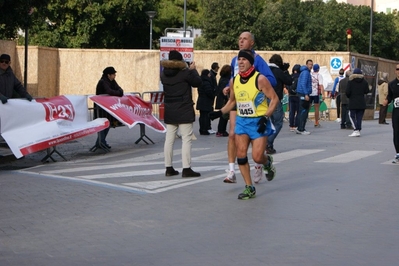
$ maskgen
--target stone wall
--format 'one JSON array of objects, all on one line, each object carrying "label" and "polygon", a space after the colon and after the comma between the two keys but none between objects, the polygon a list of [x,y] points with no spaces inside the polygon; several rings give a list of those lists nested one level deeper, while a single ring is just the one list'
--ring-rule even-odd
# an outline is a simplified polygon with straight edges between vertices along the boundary
[{"label": "stone wall", "polygon": [[[34,97],[48,97],[67,94],[76,94],[81,95],[94,94],[96,85],[102,74],[102,70],[108,66],[114,66],[117,71],[116,82],[127,92],[142,92],[159,90],[160,83],[159,79],[160,67],[158,50],[130,50],[96,49],[61,49],[33,46],[29,46],[28,53],[28,84],[27,89]],[[353,58],[374,61],[378,61],[378,71],[389,73],[390,80],[395,77],[394,69],[397,62],[380,58],[346,52],[303,52],[281,51],[257,51],[267,62],[273,53],[278,53],[283,57],[284,61],[290,63],[291,67],[297,63],[303,65],[308,58],[322,66],[329,66],[330,58],[334,56],[342,57],[347,64]],[[218,62],[220,66],[230,64],[231,58],[235,56],[238,51],[194,51],[194,58],[199,72],[205,68],[209,68],[213,62]],[[0,53],[9,53],[12,58],[12,67],[17,77],[23,82],[24,72],[25,51],[24,46],[16,46],[15,42],[9,41],[0,41]],[[366,116],[371,117],[375,110],[368,110]],[[194,94],[196,98],[196,89]]]}]

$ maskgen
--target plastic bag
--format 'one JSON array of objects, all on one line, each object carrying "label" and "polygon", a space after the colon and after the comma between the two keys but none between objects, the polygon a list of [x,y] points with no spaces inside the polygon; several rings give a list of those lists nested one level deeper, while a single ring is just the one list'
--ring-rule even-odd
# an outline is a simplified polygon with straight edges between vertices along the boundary
[{"label": "plastic bag", "polygon": [[336,103],[336,99],[331,99],[331,107],[332,109],[336,109],[337,107]]}]

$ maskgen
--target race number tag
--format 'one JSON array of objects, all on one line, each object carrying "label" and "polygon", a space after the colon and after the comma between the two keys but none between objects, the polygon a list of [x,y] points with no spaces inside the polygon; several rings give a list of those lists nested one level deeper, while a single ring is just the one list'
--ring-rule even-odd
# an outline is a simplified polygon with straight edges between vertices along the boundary
[{"label": "race number tag", "polygon": [[399,108],[399,97],[398,97],[394,99],[394,106],[395,108]]},{"label": "race number tag", "polygon": [[255,112],[254,110],[253,102],[239,102],[237,106],[237,110],[238,110],[240,116],[253,116]]}]

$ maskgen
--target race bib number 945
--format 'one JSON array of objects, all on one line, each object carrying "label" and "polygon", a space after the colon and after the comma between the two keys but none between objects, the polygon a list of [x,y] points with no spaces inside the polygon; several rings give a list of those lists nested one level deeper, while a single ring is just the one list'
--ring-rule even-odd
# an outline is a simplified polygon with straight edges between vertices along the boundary
[{"label": "race bib number 945", "polygon": [[254,112],[254,107],[252,102],[239,102],[237,105],[237,109],[239,113],[240,116],[245,116],[250,117],[254,115],[255,111]]}]

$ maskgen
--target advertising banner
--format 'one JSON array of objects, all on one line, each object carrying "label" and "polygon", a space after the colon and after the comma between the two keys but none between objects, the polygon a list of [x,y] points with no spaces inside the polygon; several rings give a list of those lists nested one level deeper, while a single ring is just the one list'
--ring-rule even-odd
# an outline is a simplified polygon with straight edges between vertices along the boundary
[{"label": "advertising banner", "polygon": [[146,125],[154,130],[158,132],[165,133],[166,129],[164,125],[152,114],[152,103],[145,101],[138,96],[134,95],[125,95],[121,97],[100,95],[96,95],[94,96],[90,96],[89,98],[107,112],[123,124],[131,128],[138,123],[142,123]]},{"label": "advertising banner", "polygon": [[369,109],[375,109],[376,88],[378,63],[379,62],[360,59],[358,61],[358,68],[360,68],[361,69],[364,76],[364,79],[368,82],[370,91],[367,95],[366,98],[366,108]]},{"label": "advertising banner", "polygon": [[72,95],[67,95],[48,98],[42,98],[34,100],[30,102],[24,99],[11,99],[5,104],[0,104],[0,133],[7,143],[16,158],[20,158],[28,154],[49,148],[60,144],[98,132],[109,127],[109,121],[105,118],[100,118],[92,121],[88,121],[88,113],[87,100],[86,96]]}]

